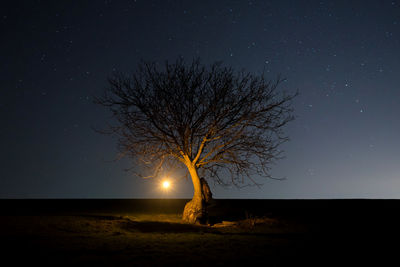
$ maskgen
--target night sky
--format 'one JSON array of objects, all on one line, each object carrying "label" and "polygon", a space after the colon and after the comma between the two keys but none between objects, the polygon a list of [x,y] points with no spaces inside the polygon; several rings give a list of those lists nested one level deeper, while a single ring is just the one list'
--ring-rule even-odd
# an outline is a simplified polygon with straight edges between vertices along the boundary
[{"label": "night sky", "polygon": [[112,122],[111,115],[104,107],[93,104],[93,96],[99,96],[107,86],[107,78],[115,71],[134,71],[140,59],[162,62],[182,56],[189,61],[197,56],[206,64],[221,60],[228,66],[257,73],[264,71],[269,79],[274,79],[280,74],[288,80],[280,87],[290,92],[301,92],[293,103],[296,119],[285,128],[291,140],[284,145],[286,159],[278,161],[271,174],[277,177],[287,177],[282,181],[263,179],[263,187],[225,188],[210,184],[215,198],[400,198],[400,1],[138,1],[2,1],[0,5],[0,149],[0,198],[192,198],[192,181],[174,180],[173,190],[161,194],[156,181],[140,179],[123,170],[130,167],[130,159],[115,161],[117,154],[115,138],[97,133],[91,128],[104,128],[107,122]]}]

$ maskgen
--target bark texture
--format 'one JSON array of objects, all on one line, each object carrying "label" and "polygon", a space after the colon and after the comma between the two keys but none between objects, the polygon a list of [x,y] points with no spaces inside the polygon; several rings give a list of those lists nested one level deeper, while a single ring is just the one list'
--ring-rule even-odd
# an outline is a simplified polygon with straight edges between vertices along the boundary
[{"label": "bark texture", "polygon": [[203,224],[206,222],[207,218],[204,202],[202,199],[196,199],[194,198],[186,204],[184,209],[183,216],[184,217],[182,217],[184,221],[192,224],[197,224],[195,223]]},{"label": "bark texture", "polygon": [[186,204],[184,209],[183,216],[183,220],[189,223],[195,224],[197,223],[202,224],[206,224],[208,220],[208,214],[207,207],[210,202],[212,198],[212,194],[207,182],[203,177],[199,179],[200,184],[199,188],[200,192],[196,192],[196,186],[195,189],[195,193],[193,199]]}]

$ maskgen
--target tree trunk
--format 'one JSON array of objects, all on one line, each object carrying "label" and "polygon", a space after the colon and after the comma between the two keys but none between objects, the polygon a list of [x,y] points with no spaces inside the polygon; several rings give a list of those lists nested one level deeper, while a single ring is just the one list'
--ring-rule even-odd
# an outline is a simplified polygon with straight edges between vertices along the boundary
[{"label": "tree trunk", "polygon": [[188,202],[185,206],[182,219],[187,222],[194,224],[196,223],[205,224],[207,220],[206,201],[203,193],[202,192],[202,188],[200,180],[197,173],[197,169],[192,164],[188,164],[188,169],[191,176],[194,189],[194,194],[192,200]]}]

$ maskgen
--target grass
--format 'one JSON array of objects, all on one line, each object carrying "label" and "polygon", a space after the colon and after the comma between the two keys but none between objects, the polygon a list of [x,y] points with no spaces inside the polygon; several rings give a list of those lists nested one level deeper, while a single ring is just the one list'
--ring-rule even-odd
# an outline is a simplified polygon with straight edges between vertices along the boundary
[{"label": "grass", "polygon": [[[212,225],[204,226],[187,224],[182,221],[180,211],[185,201],[128,200],[124,201],[87,200],[59,201],[50,200],[46,201],[1,201],[3,214],[0,218],[0,247],[1,259],[10,261],[13,265],[26,264],[112,266],[118,265],[149,266],[185,265],[192,266],[211,266],[244,265],[283,266],[304,265],[325,266],[334,263],[340,266],[351,265],[347,258],[352,257],[354,266],[359,266],[361,262],[370,262],[370,258],[378,255],[380,262],[379,266],[383,266],[384,259],[390,259],[391,246],[385,246],[387,237],[397,241],[399,220],[393,211],[397,210],[398,202],[366,201],[311,202],[297,201],[221,201],[222,209],[218,211],[225,216]],[[254,210],[247,210],[251,205]]]},{"label": "grass", "polygon": [[[301,242],[295,235],[300,233],[294,229],[288,230],[288,226],[267,218],[255,220],[255,225],[248,219],[237,222],[233,225],[206,226],[192,225],[182,222],[180,214],[102,214],[89,213],[77,215],[34,216],[3,216],[0,234],[4,243],[7,239],[8,246],[4,249],[29,255],[29,259],[47,263],[58,262],[72,264],[93,263],[110,265],[117,264],[145,264],[150,262],[154,265],[197,263],[212,262],[216,265],[222,265],[247,261],[249,256],[253,254],[252,261],[262,261],[267,255],[272,262],[277,263],[282,260],[281,254],[286,250],[295,247]],[[292,238],[279,233],[293,234]]]}]

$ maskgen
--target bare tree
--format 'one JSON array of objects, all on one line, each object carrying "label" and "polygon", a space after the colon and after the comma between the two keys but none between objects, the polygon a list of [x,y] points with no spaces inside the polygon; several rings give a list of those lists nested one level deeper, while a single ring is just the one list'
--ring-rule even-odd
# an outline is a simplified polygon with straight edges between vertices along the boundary
[{"label": "bare tree", "polygon": [[118,123],[111,127],[112,132],[119,136],[119,149],[123,154],[140,160],[154,171],[151,176],[158,176],[164,168],[171,168],[178,165],[186,167],[194,186],[193,199],[186,204],[183,214],[183,219],[191,223],[204,220],[206,213],[206,195],[212,196],[210,192],[203,193],[205,180],[200,180],[199,176],[203,176],[208,180],[212,179],[220,184],[242,184],[246,178],[255,183],[252,177],[256,174],[266,177],[270,177],[271,164],[281,157],[280,145],[289,139],[283,134],[283,126],[293,119],[291,101],[297,94],[287,94],[277,89],[282,80],[278,78],[275,82],[265,80],[263,75],[254,75],[243,71],[238,72],[217,62],[209,66],[202,65],[197,58],[187,65],[182,58],[173,63],[166,63],[162,69],[157,63],[141,62],[136,72],[130,75],[118,74],[109,79],[109,87],[101,98],[96,102],[110,108]]}]

